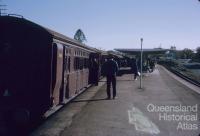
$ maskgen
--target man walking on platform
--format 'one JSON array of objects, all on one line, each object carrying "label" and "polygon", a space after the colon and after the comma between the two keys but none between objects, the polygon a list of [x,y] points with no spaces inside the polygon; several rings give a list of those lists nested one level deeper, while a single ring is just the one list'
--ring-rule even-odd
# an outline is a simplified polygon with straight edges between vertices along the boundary
[{"label": "man walking on platform", "polygon": [[132,58],[131,61],[131,70],[134,75],[134,80],[137,80],[137,76],[139,76],[138,73],[138,69],[137,62],[135,58]]},{"label": "man walking on platform", "polygon": [[109,55],[108,60],[109,61],[107,61],[103,64],[102,71],[103,75],[106,76],[107,80],[107,99],[111,99],[111,94],[110,87],[111,89],[111,84],[112,82],[113,94],[113,99],[117,98],[116,97],[116,77],[118,70],[118,65],[116,61],[114,61],[111,55]]}]

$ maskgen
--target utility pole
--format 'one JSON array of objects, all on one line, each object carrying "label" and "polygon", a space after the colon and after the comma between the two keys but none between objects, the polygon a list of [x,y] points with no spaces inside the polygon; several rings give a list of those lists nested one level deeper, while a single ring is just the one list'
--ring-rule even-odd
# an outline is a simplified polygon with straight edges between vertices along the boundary
[{"label": "utility pole", "polygon": [[142,59],[143,54],[143,50],[142,46],[143,42],[143,38],[140,39],[141,43],[141,54],[140,58],[141,56],[140,61],[141,59],[140,66],[140,89],[142,89],[142,69],[143,65],[142,61],[143,57]]}]

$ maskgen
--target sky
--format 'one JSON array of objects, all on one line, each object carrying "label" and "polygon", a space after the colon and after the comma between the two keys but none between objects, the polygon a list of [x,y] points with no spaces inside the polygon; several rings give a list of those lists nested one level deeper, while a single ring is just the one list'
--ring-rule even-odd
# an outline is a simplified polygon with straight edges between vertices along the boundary
[{"label": "sky", "polygon": [[177,49],[182,49],[186,48],[195,49],[200,46],[200,2],[197,0],[0,0],[0,4],[6,4],[8,9],[6,12],[10,14],[20,14],[25,18],[46,27],[72,38],[74,37],[76,30],[80,28],[84,33],[87,39],[86,45],[106,50],[111,50],[115,48],[140,48],[140,38],[143,38],[143,48],[156,48],[160,47],[165,48],[170,48],[170,46],[176,46]]}]

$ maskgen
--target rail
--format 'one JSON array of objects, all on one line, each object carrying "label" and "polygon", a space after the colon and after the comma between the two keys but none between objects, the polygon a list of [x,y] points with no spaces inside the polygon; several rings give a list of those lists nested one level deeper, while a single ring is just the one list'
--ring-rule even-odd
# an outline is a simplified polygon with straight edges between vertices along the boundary
[{"label": "rail", "polygon": [[165,66],[164,64],[165,69],[166,68],[173,73],[178,76],[191,83],[199,87],[200,87],[200,82],[199,82],[184,75],[176,70],[169,67],[170,66]]}]

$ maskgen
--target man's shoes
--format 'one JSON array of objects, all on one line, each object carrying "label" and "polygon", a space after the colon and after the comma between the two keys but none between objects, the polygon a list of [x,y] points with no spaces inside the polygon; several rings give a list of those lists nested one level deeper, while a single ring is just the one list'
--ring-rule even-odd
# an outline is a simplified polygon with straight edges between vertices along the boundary
[{"label": "man's shoes", "polygon": [[115,96],[114,98],[113,96],[113,99],[117,99],[119,98]]},{"label": "man's shoes", "polygon": [[110,97],[105,98],[108,100],[109,100],[112,98]]}]

